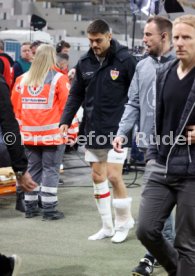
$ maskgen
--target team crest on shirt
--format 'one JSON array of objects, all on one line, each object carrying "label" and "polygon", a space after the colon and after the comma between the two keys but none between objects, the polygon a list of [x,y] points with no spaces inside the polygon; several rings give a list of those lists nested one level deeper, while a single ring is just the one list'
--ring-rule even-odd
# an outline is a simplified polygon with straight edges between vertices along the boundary
[{"label": "team crest on shirt", "polygon": [[28,91],[31,96],[36,96],[40,94],[43,88],[43,86],[36,86],[38,87],[32,86],[28,86]]},{"label": "team crest on shirt", "polygon": [[116,80],[117,79],[119,75],[119,71],[115,70],[111,70],[110,73],[110,77],[111,75],[112,80]]}]

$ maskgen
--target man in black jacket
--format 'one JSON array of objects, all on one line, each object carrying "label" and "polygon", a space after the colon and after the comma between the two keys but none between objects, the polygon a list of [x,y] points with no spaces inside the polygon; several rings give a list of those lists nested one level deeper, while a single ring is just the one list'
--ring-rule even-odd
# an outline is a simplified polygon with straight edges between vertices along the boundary
[{"label": "man in black jacket", "polygon": [[[37,185],[32,179],[30,175],[27,171],[27,159],[25,155],[24,148],[21,143],[21,138],[18,124],[13,112],[9,94],[9,89],[2,75],[0,75],[0,125],[2,132],[1,134],[4,142],[6,144],[10,157],[12,167],[16,175],[17,181],[24,191],[32,191]],[[5,255],[0,254],[0,271],[1,276],[9,276],[13,275],[17,276],[21,264],[21,260],[19,256],[15,255],[9,257],[3,256]],[[2,155],[1,158],[5,158]]]},{"label": "man in black jacket", "polygon": [[[195,15],[185,15],[176,19],[173,23],[173,42],[178,60],[167,63],[160,69],[157,75],[156,100],[156,106],[155,131],[154,138],[151,142],[146,158],[148,161],[146,167],[149,176],[146,182],[145,188],[143,192],[140,207],[137,234],[139,239],[156,258],[161,265],[165,268],[169,276],[195,275],[195,241],[194,237],[195,229],[195,202],[194,198],[195,192],[195,143],[194,139],[195,129],[195,36]],[[176,235],[173,247],[163,236],[162,231],[165,221],[169,216],[176,205],[176,218],[175,227]]]},{"label": "man in black jacket", "polygon": [[[130,229],[134,226],[134,221],[131,215],[130,207],[132,199],[128,197],[126,188],[122,178],[122,169],[124,161],[126,157],[126,150],[122,153],[116,153],[112,148],[112,143],[113,137],[116,133],[118,125],[124,110],[124,105],[127,101],[128,88],[134,73],[135,67],[135,60],[129,53],[127,47],[120,45],[117,41],[112,38],[108,24],[103,20],[94,20],[88,27],[87,31],[90,44],[90,49],[78,62],[76,66],[76,74],[72,84],[70,94],[61,121],[61,129],[62,135],[67,132],[68,126],[70,126],[72,119],[82,103],[84,102],[84,108],[86,119],[85,127],[86,141],[86,153],[85,158],[91,165],[94,190],[94,195],[99,213],[101,217],[103,226],[100,231],[88,238],[90,240],[98,240],[113,236],[112,241],[116,243],[124,241],[126,238]],[[113,188],[113,204],[115,212],[115,230],[113,226],[111,208],[111,200],[108,183],[108,179],[111,183]]]}]

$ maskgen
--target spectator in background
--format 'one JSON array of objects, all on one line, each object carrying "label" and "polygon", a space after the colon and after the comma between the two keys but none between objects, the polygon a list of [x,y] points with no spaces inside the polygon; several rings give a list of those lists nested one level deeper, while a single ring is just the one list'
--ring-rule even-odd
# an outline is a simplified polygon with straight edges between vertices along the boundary
[{"label": "spectator in background", "polygon": [[[56,51],[57,55],[60,54],[65,54],[69,55],[70,50],[70,46],[71,47],[69,43],[63,40],[61,40],[61,41],[57,43],[56,47]],[[70,69],[70,72],[69,69],[67,66],[67,70],[70,83],[73,79],[75,74],[75,68]],[[69,61],[69,56],[68,59]]]},{"label": "spectator in background", "polygon": [[5,80],[9,87],[10,88],[12,88],[13,82],[13,72],[12,68],[14,63],[13,59],[7,54],[4,51],[4,41],[2,40],[0,40],[0,73],[4,76]]},{"label": "spectator in background", "polygon": [[[70,50],[70,46],[71,47],[69,43],[63,40],[61,40],[61,41],[57,43],[56,47],[56,51],[57,55],[60,54],[69,54]],[[70,83],[71,83],[75,75],[75,69],[74,67],[69,70],[68,66],[67,69],[67,70]]]},{"label": "spectator in background", "polygon": [[58,42],[56,46],[56,53],[59,54],[57,53],[62,53],[69,54],[70,50],[70,46],[71,47],[69,43],[63,40],[62,40]]},{"label": "spectator in background", "polygon": [[56,70],[64,74],[68,77],[68,70],[69,58],[68,54],[64,53],[57,53],[56,56],[56,68],[57,66]]},{"label": "spectator in background", "polygon": [[32,52],[30,46],[31,48],[31,42],[25,42],[23,43],[22,43],[20,51],[20,58],[16,61],[15,61],[13,66],[14,74],[14,83],[16,79],[16,78],[29,70],[33,57]]},{"label": "spectator in background", "polygon": [[[71,47],[69,43],[63,40],[62,40],[56,44],[56,53],[57,55],[56,60],[57,70],[68,76],[70,83],[71,83],[74,77],[75,73],[75,68],[70,69],[70,72],[69,69],[69,55],[70,47]],[[68,152],[70,152],[75,149],[75,146],[73,147],[69,145],[67,145],[65,150],[66,154]],[[61,178],[59,184],[63,184],[63,180]],[[63,163],[61,166],[61,170],[63,167]]]},{"label": "spectator in background", "polygon": [[31,52],[32,50],[32,55],[34,56],[39,45],[40,46],[43,42],[39,40],[35,40],[37,41],[32,42],[30,46]]},{"label": "spectator in background", "polygon": [[[68,54],[64,53],[57,53],[56,56],[56,63],[55,70],[62,73],[62,74],[66,75],[66,76],[69,80],[70,81],[68,74],[68,68],[69,58]],[[67,145],[65,149],[65,152],[73,150],[73,147],[69,145]],[[64,182],[62,178],[60,178],[59,181],[59,185],[64,185]],[[63,167],[63,162],[60,166],[60,171],[63,171],[64,165]]]},{"label": "spectator in background", "polygon": [[[6,144],[9,154],[11,162],[11,165],[16,175],[17,180],[22,189],[29,192],[36,188],[36,183],[32,179],[27,170],[27,159],[24,151],[24,147],[21,143],[21,137],[18,124],[15,118],[12,107],[10,99],[10,92],[8,86],[5,81],[2,75],[0,73],[0,91],[1,95],[0,100],[0,126],[2,130],[2,134],[4,137],[5,142],[6,140],[6,133],[12,133],[16,141],[12,144]],[[19,271],[21,264],[21,259],[18,255],[13,255],[10,257],[0,254],[0,276],[18,276]],[[1,155],[1,159],[5,158]],[[21,231],[22,234],[22,228]]]}]

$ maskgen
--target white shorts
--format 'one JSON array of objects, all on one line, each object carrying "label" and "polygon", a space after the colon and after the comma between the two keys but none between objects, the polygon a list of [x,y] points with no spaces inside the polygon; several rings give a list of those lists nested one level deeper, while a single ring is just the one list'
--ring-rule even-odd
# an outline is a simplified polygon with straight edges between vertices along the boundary
[{"label": "white shorts", "polygon": [[115,149],[86,149],[85,156],[85,160],[88,162],[103,162],[114,163],[123,164],[125,160],[127,157],[128,148],[123,148],[123,152],[119,153],[115,151],[113,150]]}]

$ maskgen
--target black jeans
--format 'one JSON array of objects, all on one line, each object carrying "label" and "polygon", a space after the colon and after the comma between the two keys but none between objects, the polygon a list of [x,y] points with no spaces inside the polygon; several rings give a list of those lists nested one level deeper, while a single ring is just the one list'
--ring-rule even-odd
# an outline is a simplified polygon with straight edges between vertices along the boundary
[{"label": "black jeans", "polygon": [[[165,177],[165,166],[162,165],[155,162],[151,162],[146,166],[147,182],[142,194],[139,213],[139,220],[137,232],[138,238],[142,243],[154,256],[166,270],[169,276],[182,276],[187,275],[191,276],[195,275],[195,178],[182,178],[169,175]],[[162,231],[165,221],[169,216],[174,207],[176,205],[176,218],[175,225],[176,237],[173,245],[162,236]]]},{"label": "black jeans", "polygon": [[11,275],[11,267],[10,258],[5,256],[5,255],[0,254],[0,275],[3,276]]}]

